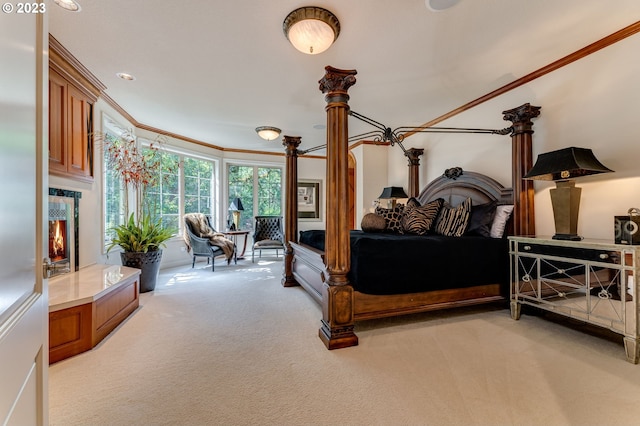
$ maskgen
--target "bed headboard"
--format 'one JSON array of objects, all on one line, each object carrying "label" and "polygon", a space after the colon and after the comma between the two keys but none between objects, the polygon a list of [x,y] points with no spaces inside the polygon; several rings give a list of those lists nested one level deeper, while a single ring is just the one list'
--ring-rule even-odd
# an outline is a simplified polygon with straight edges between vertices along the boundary
[{"label": "bed headboard", "polygon": [[452,206],[456,206],[467,198],[472,198],[472,205],[479,205],[494,201],[500,204],[513,204],[513,192],[511,188],[506,188],[494,179],[480,173],[474,172],[464,171],[459,166],[445,170],[443,175],[437,178],[425,186],[417,198],[423,204],[438,198],[442,198]]}]

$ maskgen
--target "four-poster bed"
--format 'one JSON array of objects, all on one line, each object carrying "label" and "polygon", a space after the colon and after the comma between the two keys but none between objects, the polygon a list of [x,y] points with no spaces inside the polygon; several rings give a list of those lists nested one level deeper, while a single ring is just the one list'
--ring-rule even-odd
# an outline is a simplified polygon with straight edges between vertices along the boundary
[{"label": "four-poster bed", "polygon": [[[326,229],[324,233],[324,251],[298,241],[297,223],[297,159],[301,152],[297,150],[301,141],[299,137],[283,136],[286,149],[285,230],[286,245],[283,286],[302,285],[322,306],[322,325],[318,334],[329,350],[357,345],[358,339],[354,332],[354,321],[490,302],[508,298],[508,292],[497,282],[467,285],[459,287],[395,294],[369,294],[356,289],[360,284],[350,282],[352,236],[349,229],[347,192],[348,188],[348,90],[355,82],[356,70],[341,70],[326,66],[326,74],[320,82],[320,90],[325,94],[327,118]],[[424,152],[420,149],[403,150],[409,161],[409,195],[417,198],[422,203],[445,197],[454,204],[466,197],[471,197],[475,205],[489,202],[514,205],[510,228],[511,235],[534,235],[533,185],[521,178],[532,167],[531,136],[533,132],[531,119],[539,115],[539,108],[526,104],[517,108],[503,112],[505,120],[511,121],[512,157],[512,189],[506,189],[492,179],[479,174],[466,172],[454,179],[438,178],[419,193],[418,175],[419,158]],[[508,275],[508,260],[504,272]],[[423,269],[425,265],[411,265]]]}]

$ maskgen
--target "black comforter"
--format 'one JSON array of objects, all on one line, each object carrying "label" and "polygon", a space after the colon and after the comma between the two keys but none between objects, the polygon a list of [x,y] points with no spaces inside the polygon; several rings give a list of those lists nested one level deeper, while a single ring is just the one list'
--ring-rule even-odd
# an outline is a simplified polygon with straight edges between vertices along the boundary
[{"label": "black comforter", "polygon": [[[366,233],[362,231],[351,231],[351,267],[348,277],[355,290],[365,293],[381,295],[398,294],[467,287],[488,284],[501,283],[503,294],[508,295],[509,266],[508,243],[506,239],[498,239],[474,236],[450,237],[435,235],[420,236],[416,235],[379,233]],[[300,243],[325,251],[325,230],[312,230],[300,232]]]}]

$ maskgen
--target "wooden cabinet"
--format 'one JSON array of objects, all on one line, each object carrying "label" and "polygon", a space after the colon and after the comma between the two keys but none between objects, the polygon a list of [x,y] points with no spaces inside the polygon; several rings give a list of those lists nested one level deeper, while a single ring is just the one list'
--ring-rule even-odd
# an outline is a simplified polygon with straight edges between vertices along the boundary
[{"label": "wooden cabinet", "polygon": [[76,272],[60,276],[50,280],[49,287],[49,363],[51,364],[89,350],[97,345],[133,312],[139,307],[139,287],[140,269],[111,265],[93,265]]},{"label": "wooden cabinet", "polygon": [[51,35],[49,35],[49,173],[89,182],[93,182],[93,105],[106,87]]},{"label": "wooden cabinet", "polygon": [[529,305],[605,328],[622,335],[628,361],[637,364],[640,360],[640,294],[637,276],[640,269],[640,246],[621,245],[606,241],[585,239],[581,241],[556,240],[545,237],[509,237],[511,264],[511,314],[514,319],[519,319],[521,305]]},{"label": "wooden cabinet", "polygon": [[50,69],[49,76],[49,173],[93,182],[92,157],[92,99],[54,70]]}]

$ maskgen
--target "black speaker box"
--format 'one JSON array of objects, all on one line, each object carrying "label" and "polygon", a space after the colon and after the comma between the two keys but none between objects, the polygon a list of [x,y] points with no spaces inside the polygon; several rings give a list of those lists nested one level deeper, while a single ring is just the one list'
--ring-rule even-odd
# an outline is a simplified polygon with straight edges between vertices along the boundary
[{"label": "black speaker box", "polygon": [[615,216],[614,226],[615,240],[615,244],[640,245],[640,216],[629,215],[627,216]]}]

